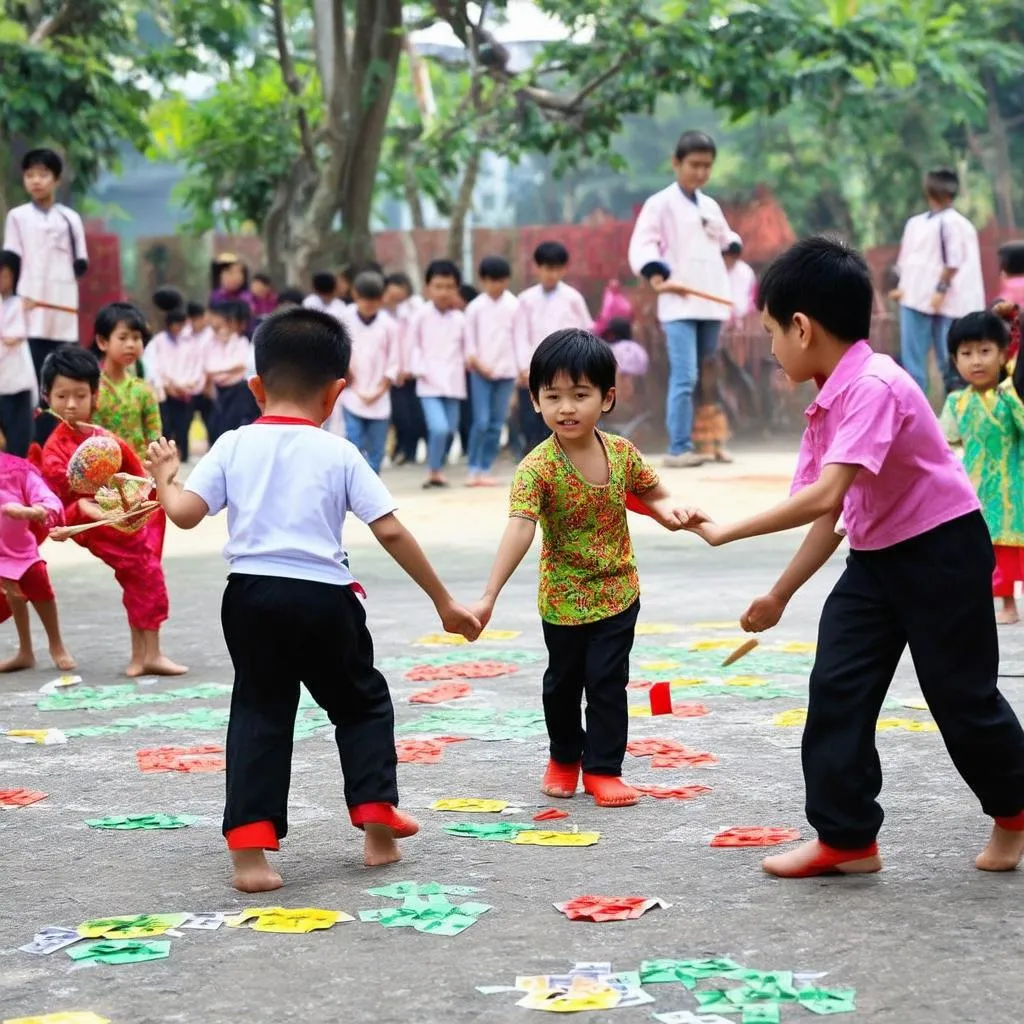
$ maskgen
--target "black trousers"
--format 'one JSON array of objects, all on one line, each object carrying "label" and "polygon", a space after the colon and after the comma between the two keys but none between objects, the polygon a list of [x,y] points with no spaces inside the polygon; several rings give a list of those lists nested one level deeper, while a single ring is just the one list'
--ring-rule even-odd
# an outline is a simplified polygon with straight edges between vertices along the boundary
[{"label": "black trousers", "polygon": [[[620,777],[628,736],[628,713],[626,687],[629,680],[629,661],[640,604],[639,599],[627,609],[606,619],[581,625],[555,625],[543,621],[543,633],[550,660],[543,678],[543,704],[552,760],[562,764],[582,763],[584,773]],[[581,701],[586,693],[586,732],[583,727]]]},{"label": "black trousers", "polygon": [[212,418],[213,435],[210,439],[211,444],[224,433],[252,423],[260,416],[259,408],[248,386],[248,381],[242,381],[224,388],[218,388]]},{"label": "black trousers", "polygon": [[[40,378],[42,366],[47,356],[62,346],[76,343],[39,338],[29,338],[28,341],[37,379]],[[34,422],[33,439],[42,446],[60,421],[54,416],[47,414],[37,416]],[[42,394],[42,389],[40,385],[40,409],[49,409],[48,404]]]},{"label": "black trousers", "polygon": [[31,391],[27,390],[12,394],[0,395],[0,431],[4,435],[5,452],[22,458],[26,456],[33,437],[33,409]]},{"label": "black trousers", "polygon": [[340,754],[346,804],[350,807],[376,802],[398,805],[393,707],[385,678],[373,666],[373,649],[361,602],[348,587],[286,578],[231,574],[222,602],[222,627],[235,672],[226,747],[227,791],[223,831],[260,821],[272,821],[280,838],[287,833],[287,809],[294,727],[302,682],[333,723]]},{"label": "black trousers", "polygon": [[802,742],[807,818],[825,844],[841,849],[859,849],[874,841],[885,816],[877,800],[883,783],[875,741],[876,721],[904,648],[909,645],[921,689],[955,766],[988,816],[1011,816],[1024,809],[1024,734],[1015,714],[997,688],[999,653],[991,585],[994,557],[989,533],[979,511],[942,525],[922,535],[881,550],[851,552],[846,569],[824,605],[819,627],[817,653],[810,679],[808,715]]},{"label": "black trousers", "polygon": [[167,397],[160,407],[164,431],[166,436],[175,442],[182,462],[187,462],[189,457],[189,433],[195,410],[193,399],[185,400],[171,397]]},{"label": "black trousers", "polygon": [[518,397],[519,425],[524,444],[523,455],[527,454],[548,437],[551,433],[540,414],[535,411],[530,393],[528,388],[517,388]]},{"label": "black trousers", "polygon": [[416,392],[416,380],[411,380],[402,385],[394,388],[390,392],[392,404],[392,423],[395,429],[395,456],[402,455],[407,463],[415,463],[419,442],[426,439],[426,425],[420,402]]}]

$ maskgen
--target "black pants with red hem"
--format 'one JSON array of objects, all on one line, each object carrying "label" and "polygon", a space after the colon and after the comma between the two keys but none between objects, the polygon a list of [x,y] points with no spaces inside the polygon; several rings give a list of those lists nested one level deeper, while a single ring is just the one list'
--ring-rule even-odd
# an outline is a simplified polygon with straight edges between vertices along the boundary
[{"label": "black pants with red hem", "polygon": [[1024,809],[1024,734],[1014,712],[997,688],[999,650],[991,585],[994,558],[990,536],[980,512],[975,512],[883,550],[850,552],[845,571],[824,605],[819,626],[817,652],[810,679],[808,715],[802,743],[807,818],[824,844],[840,849],[862,849],[874,842],[885,815],[877,801],[883,778],[875,742],[878,715],[905,647],[909,646],[921,689],[956,768],[989,816],[1011,816]]},{"label": "black pants with red hem", "polygon": [[[628,736],[628,709],[626,687],[629,680],[629,662],[640,605],[639,599],[624,611],[604,619],[580,625],[559,625],[543,622],[543,633],[550,660],[543,678],[543,704],[552,760],[562,764],[582,763],[584,773],[620,777]],[[583,727],[581,704],[585,692],[586,698],[586,731]]]},{"label": "black pants with red hem", "polygon": [[294,729],[302,682],[333,723],[340,754],[346,804],[351,808],[366,803],[398,804],[393,707],[385,678],[374,668],[372,642],[361,603],[349,587],[280,577],[231,574],[222,602],[222,627],[235,672],[226,747],[227,791],[223,832],[256,822],[271,821],[280,839],[287,833],[287,808]]}]

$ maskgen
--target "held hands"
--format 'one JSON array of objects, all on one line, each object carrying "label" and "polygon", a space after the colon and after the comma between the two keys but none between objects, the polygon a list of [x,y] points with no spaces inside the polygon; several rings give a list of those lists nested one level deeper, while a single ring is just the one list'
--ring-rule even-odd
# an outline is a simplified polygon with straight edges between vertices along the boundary
[{"label": "held hands", "polygon": [[47,510],[42,505],[27,506],[16,503],[6,503],[0,509],[0,514],[12,520],[43,522],[47,519]]},{"label": "held hands", "polygon": [[694,506],[682,509],[676,509],[675,512],[681,523],[681,528],[693,533],[700,537],[711,546],[718,546],[727,542],[728,538],[725,527],[715,523],[703,512]]},{"label": "held hands", "polygon": [[772,593],[755,599],[740,619],[740,625],[743,631],[757,633],[771,628],[779,622],[785,610],[786,603]]},{"label": "held hands", "polygon": [[476,617],[479,622],[481,627],[481,632],[486,627],[492,617],[494,605],[494,601],[487,598],[483,598],[469,605],[469,611]]},{"label": "held hands", "polygon": [[180,460],[175,442],[162,437],[149,445],[147,458],[144,464],[145,469],[150,473],[158,487],[166,486],[174,480],[180,468]]},{"label": "held hands", "polygon": [[476,615],[472,611],[450,599],[445,604],[436,606],[443,627],[446,632],[461,635],[467,640],[471,642],[477,639],[483,627]]}]

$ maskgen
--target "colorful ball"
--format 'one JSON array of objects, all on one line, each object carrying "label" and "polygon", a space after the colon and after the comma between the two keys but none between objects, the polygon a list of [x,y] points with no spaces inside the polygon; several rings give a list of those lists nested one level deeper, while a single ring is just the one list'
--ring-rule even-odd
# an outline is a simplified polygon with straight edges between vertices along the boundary
[{"label": "colorful ball", "polygon": [[112,475],[120,470],[122,461],[122,453],[116,438],[107,434],[96,434],[83,441],[72,455],[68,463],[67,476],[69,486],[73,492],[93,494],[102,486],[107,483]]}]

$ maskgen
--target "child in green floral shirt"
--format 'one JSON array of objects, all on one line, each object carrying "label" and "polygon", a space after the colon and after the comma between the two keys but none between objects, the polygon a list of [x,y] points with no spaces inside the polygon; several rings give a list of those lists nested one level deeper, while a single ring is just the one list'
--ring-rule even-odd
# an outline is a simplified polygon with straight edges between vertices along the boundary
[{"label": "child in green floral shirt", "polygon": [[[529,389],[533,404],[553,434],[522,460],[511,488],[509,521],[482,599],[472,609],[483,625],[489,620],[498,594],[528,551],[539,521],[543,531],[539,578],[539,607],[549,662],[543,681],[543,702],[551,755],[541,788],[549,796],[568,799],[576,793],[582,767],[584,788],[600,807],[635,805],[639,794],[620,780],[628,732],[627,697],[628,665],[639,608],[639,581],[626,518],[627,495],[636,495],[655,519],[672,531],[684,525],[654,471],[629,440],[596,430],[600,416],[614,407],[616,362],[610,346],[585,330],[569,329],[550,334],[535,350],[529,372]],[[586,693],[586,731],[582,725],[581,700]]]},{"label": "child in green floral shirt", "polygon": [[97,404],[93,421],[125,440],[142,460],[147,457],[148,445],[162,435],[161,418],[156,397],[150,384],[135,374],[134,367],[141,357],[148,328],[142,312],[130,303],[108,303],[98,311],[94,327],[95,344],[102,355],[102,373]]}]

